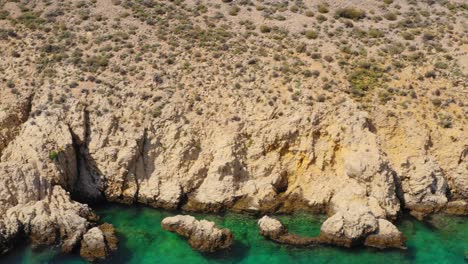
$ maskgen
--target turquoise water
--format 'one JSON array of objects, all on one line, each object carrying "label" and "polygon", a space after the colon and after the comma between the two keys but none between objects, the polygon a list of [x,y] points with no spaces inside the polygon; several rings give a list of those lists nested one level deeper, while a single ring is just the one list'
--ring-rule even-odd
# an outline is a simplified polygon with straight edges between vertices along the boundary
[{"label": "turquoise water", "polygon": [[[191,264],[204,263],[253,263],[257,264],[266,263],[270,264],[281,263],[360,263],[468,263],[464,256],[468,257],[468,219],[460,217],[436,216],[428,223],[423,223],[408,217],[400,220],[399,227],[409,239],[407,245],[409,250],[381,250],[361,248],[351,250],[332,247],[323,247],[297,248],[276,244],[261,237],[258,233],[255,217],[229,213],[222,216],[196,214],[196,218],[203,218],[214,221],[219,225],[231,229],[235,238],[235,244],[231,250],[212,254],[202,254],[192,250],[185,239],[175,234],[162,230],[160,223],[162,218],[176,214],[144,207],[129,207],[118,205],[112,205],[95,211],[102,217],[102,221],[111,223],[117,228],[120,241],[119,250],[103,263],[187,263]],[[1,257],[0,263],[85,263],[76,255],[64,255],[53,249],[35,251],[25,245],[8,255]],[[290,231],[304,235],[317,235],[325,217],[307,214],[277,216],[287,225]]]}]

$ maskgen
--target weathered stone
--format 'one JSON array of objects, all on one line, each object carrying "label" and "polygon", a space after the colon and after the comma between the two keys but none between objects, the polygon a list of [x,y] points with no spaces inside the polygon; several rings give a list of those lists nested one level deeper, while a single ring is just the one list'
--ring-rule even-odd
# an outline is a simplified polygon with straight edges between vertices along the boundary
[{"label": "weathered stone", "polygon": [[223,229],[216,227],[214,223],[209,221],[203,220],[198,221],[193,216],[185,215],[176,215],[178,216],[164,218],[161,224],[164,229],[178,234],[187,238],[188,238],[189,244],[195,249],[202,252],[214,252],[218,250],[229,248],[233,242],[233,234],[227,229],[223,228]]},{"label": "weathered stone", "polygon": [[343,212],[339,212],[326,220],[322,225],[320,237],[322,242],[348,247],[361,244],[367,236],[378,230],[378,220],[367,207],[358,206]]},{"label": "weathered stone", "polygon": [[258,220],[258,223],[261,235],[278,243],[297,246],[307,246],[312,244],[316,244],[319,242],[318,238],[310,237],[304,237],[289,233],[285,227],[283,226],[281,222],[276,219],[266,216],[265,216]]},{"label": "weathered stone", "polygon": [[117,239],[115,235],[115,230],[112,225],[108,224],[104,224],[100,226],[92,228],[84,235],[81,241],[80,256],[89,261],[94,261],[100,259],[105,259],[113,251],[117,249]]},{"label": "weathered stone", "polygon": [[379,248],[383,249],[386,248],[395,248],[406,249],[405,245],[406,239],[403,234],[403,233],[398,230],[392,223],[386,220],[382,219],[378,219],[378,230],[375,234],[370,234],[365,240],[364,244],[367,246]]},{"label": "weathered stone", "polygon": [[447,205],[445,209],[445,212],[452,215],[468,215],[468,202],[464,200],[458,200],[456,201],[452,201],[447,203]]}]

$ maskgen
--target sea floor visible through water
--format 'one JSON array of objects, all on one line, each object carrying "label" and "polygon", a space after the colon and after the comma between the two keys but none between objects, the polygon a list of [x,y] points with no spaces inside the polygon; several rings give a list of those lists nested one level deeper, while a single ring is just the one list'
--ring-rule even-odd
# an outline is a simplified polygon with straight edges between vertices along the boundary
[{"label": "sea floor visible through water", "polygon": [[[468,218],[440,215],[436,215],[428,222],[421,222],[408,216],[403,217],[399,222],[398,226],[408,239],[407,244],[408,250],[382,250],[367,248],[359,248],[347,249],[325,246],[319,246],[300,248],[277,244],[262,237],[258,234],[257,218],[252,216],[230,213],[221,215],[199,214],[192,214],[199,219],[206,219],[216,222],[219,226],[229,228],[234,234],[235,243],[231,249],[213,254],[203,254],[193,250],[184,238],[162,229],[160,223],[163,218],[178,213],[138,206],[112,205],[96,209],[97,214],[101,216],[101,221],[113,224],[117,229],[120,242],[118,251],[101,263],[132,263],[136,264],[151,263],[185,263],[189,264],[206,263],[239,263],[272,264],[279,263],[283,264],[296,263],[379,263],[417,263],[432,264],[445,263],[455,264],[468,263]],[[59,253],[58,249],[33,250],[29,245],[25,245],[0,258],[0,263],[26,263],[86,263],[77,254],[67,255]],[[280,215],[276,216],[286,225],[290,231],[298,234],[312,236],[319,234],[321,223],[325,220],[325,216],[303,213],[299,213],[291,215]]]}]

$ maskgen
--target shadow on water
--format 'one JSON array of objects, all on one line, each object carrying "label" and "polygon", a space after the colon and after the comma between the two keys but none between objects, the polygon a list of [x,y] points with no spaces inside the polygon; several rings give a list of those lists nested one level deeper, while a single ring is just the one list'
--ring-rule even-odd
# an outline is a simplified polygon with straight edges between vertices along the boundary
[{"label": "shadow on water", "polygon": [[110,257],[103,261],[97,262],[98,263],[129,263],[133,253],[131,249],[126,246],[127,244],[128,239],[126,237],[119,233],[117,233],[117,236],[119,240],[118,251],[113,253]]},{"label": "shadow on water", "polygon": [[[161,229],[160,222],[164,217],[188,213],[180,211],[167,211],[149,208],[144,206],[127,206],[113,204],[95,208],[97,213],[102,217],[99,223],[108,222],[116,227],[119,244],[118,251],[114,253],[106,260],[98,263],[206,263],[246,263],[250,264],[297,263],[345,263],[349,264],[392,263],[417,264],[432,263],[468,263],[466,259],[468,254],[467,217],[436,216],[428,222],[420,222],[405,213],[396,224],[408,239],[407,250],[383,250],[367,248],[357,248],[347,249],[330,246],[295,247],[277,244],[258,235],[257,217],[232,213],[218,214],[202,214],[190,213],[198,219],[205,219],[214,222],[221,227],[231,229],[235,239],[231,249],[209,254],[202,254],[191,249],[186,239],[175,234]],[[77,252],[72,255],[61,254],[59,248],[38,250],[33,250],[26,243],[0,258],[0,264],[7,263],[65,263],[69,264],[84,263]],[[304,214],[276,216],[293,232],[305,236],[317,235],[324,218],[320,216]]]},{"label": "shadow on water", "polygon": [[229,262],[238,263],[248,256],[250,249],[250,247],[240,242],[236,241],[235,241],[231,249],[224,250],[213,253],[203,253],[202,255],[206,258],[210,260],[223,261],[229,260]]}]

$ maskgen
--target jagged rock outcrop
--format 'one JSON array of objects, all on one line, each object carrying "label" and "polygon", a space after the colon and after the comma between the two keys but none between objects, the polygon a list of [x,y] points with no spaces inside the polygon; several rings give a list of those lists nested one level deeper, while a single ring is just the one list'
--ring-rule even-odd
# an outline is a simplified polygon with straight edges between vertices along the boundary
[{"label": "jagged rock outcrop", "polygon": [[321,229],[321,234],[316,237],[304,237],[289,233],[282,223],[276,219],[266,216],[262,217],[258,222],[260,234],[265,237],[279,243],[297,246],[303,246],[319,244],[327,244],[348,247],[362,245],[384,249],[385,248],[396,248],[405,249],[405,243],[406,239],[400,231],[390,222],[384,219],[376,219],[372,214],[368,208],[356,208],[352,212],[338,213],[326,220]]},{"label": "jagged rock outcrop", "polygon": [[19,132],[22,123],[24,123],[29,117],[32,105],[32,96],[21,96],[17,97],[3,93],[0,90],[0,95],[4,104],[0,104],[4,108],[8,110],[4,111],[0,111],[0,155],[5,147],[9,144]]},{"label": "jagged rock outcrop", "polygon": [[391,223],[388,221],[383,219],[379,219],[371,212],[370,208],[358,205],[356,205],[347,211],[337,213],[326,220],[321,227],[320,240],[323,243],[338,245],[346,247],[350,247],[363,244],[369,246],[381,248],[393,247],[398,248],[404,248],[405,243],[405,239],[401,232]]},{"label": "jagged rock outcrop", "polygon": [[216,227],[215,223],[204,220],[197,221],[193,216],[185,215],[176,215],[178,216],[164,218],[161,224],[164,229],[178,234],[187,238],[188,238],[189,244],[195,249],[202,252],[213,252],[231,247],[233,240],[233,235],[228,229]]},{"label": "jagged rock outcrop", "polygon": [[404,193],[405,206],[411,210],[411,214],[420,219],[422,219],[424,216],[433,212],[440,211],[446,204],[448,200],[447,197],[448,187],[446,183],[445,178],[441,169],[433,159],[429,158],[417,158],[413,159],[409,159],[405,165],[404,175],[410,174],[407,180],[403,181],[402,186]]},{"label": "jagged rock outcrop", "polygon": [[297,246],[305,246],[313,244],[317,244],[320,242],[318,238],[310,237],[304,237],[289,233],[282,223],[276,219],[272,218],[268,216],[265,216],[258,220],[259,231],[261,235],[278,243]]},{"label": "jagged rock outcrop", "polygon": [[[299,114],[277,119],[240,124],[230,123],[225,126],[209,128],[209,133],[201,134],[200,128],[204,124],[188,124],[172,119],[135,126],[131,121],[123,121],[125,110],[98,116],[75,101],[66,114],[61,110],[36,114],[23,124],[18,135],[3,151],[0,161],[0,209],[15,217],[3,222],[20,222],[19,230],[38,244],[62,244],[65,252],[74,248],[79,237],[85,233],[93,216],[89,207],[70,200],[68,191],[86,201],[103,199],[125,203],[141,203],[156,207],[204,211],[218,211],[228,209],[239,211],[286,212],[297,210],[309,210],[327,213],[332,216],[323,225],[324,236],[333,243],[348,246],[364,243],[366,237],[379,231],[378,219],[395,219],[400,211],[400,198],[414,214],[425,214],[444,209],[462,214],[466,212],[462,204],[448,203],[447,192],[449,188],[443,171],[434,159],[427,156],[417,158],[409,156],[395,169],[395,156],[388,154],[368,115],[348,100],[337,105],[311,109],[311,116],[306,118]],[[31,211],[35,204],[58,211],[37,219],[35,213],[23,218],[16,217],[23,210]],[[64,215],[59,209],[64,206],[57,202],[50,208],[51,196],[54,192],[73,205]],[[69,230],[61,236],[48,236],[45,242],[39,234],[62,230]],[[71,219],[74,224],[64,229],[65,219]],[[33,228],[28,227],[30,217],[36,219]],[[354,208],[364,208],[365,213],[353,213]],[[6,237],[16,237],[9,231],[3,231]]]},{"label": "jagged rock outcrop", "polygon": [[454,215],[458,215],[462,216],[464,215],[468,215],[468,201],[462,200],[458,200],[454,201],[448,202],[446,207],[445,210],[446,213]]},{"label": "jagged rock outcrop", "polygon": [[63,251],[70,252],[77,246],[81,237],[88,229],[89,221],[97,219],[90,208],[86,205],[73,201],[66,189],[71,191],[78,176],[75,153],[69,128],[59,116],[51,117],[43,115],[36,118],[32,118],[23,125],[20,133],[4,150],[0,159],[0,211],[1,215],[0,228],[2,235],[2,244],[13,245],[15,237],[19,235],[27,237],[35,245],[61,245]]},{"label": "jagged rock outcrop", "polygon": [[117,249],[117,239],[115,235],[115,230],[113,226],[109,224],[103,224],[103,225],[89,229],[83,236],[81,241],[80,256],[89,261],[94,261],[100,259],[104,259],[109,256],[109,254]]},{"label": "jagged rock outcrop", "polygon": [[376,233],[368,235],[364,242],[365,246],[369,246],[383,249],[386,248],[395,248],[406,249],[405,245],[406,239],[403,234],[403,233],[398,230],[392,223],[384,219],[378,219],[378,229]]},{"label": "jagged rock outcrop", "polygon": [[3,254],[7,252],[13,248],[20,236],[20,226],[18,221],[11,221],[8,219],[3,219],[1,220],[0,221],[0,254]]}]

